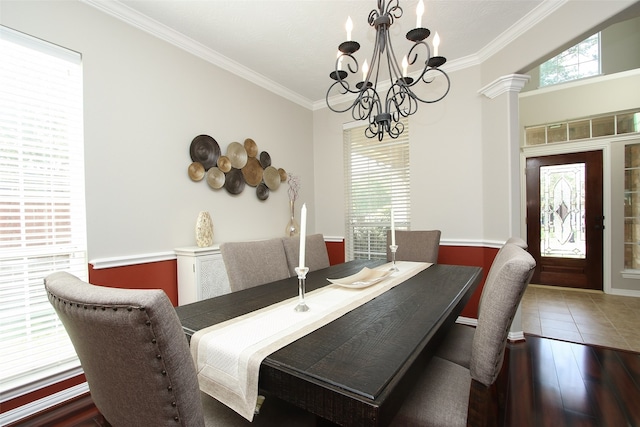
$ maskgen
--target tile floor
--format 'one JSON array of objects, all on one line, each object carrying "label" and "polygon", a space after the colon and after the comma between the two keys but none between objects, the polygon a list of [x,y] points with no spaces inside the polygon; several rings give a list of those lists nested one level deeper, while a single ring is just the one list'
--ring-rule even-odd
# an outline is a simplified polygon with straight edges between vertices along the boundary
[{"label": "tile floor", "polygon": [[522,301],[522,319],[524,332],[546,337],[579,343],[595,344],[603,346],[640,352],[640,298],[609,295],[599,292],[577,290],[536,285],[529,285]]}]

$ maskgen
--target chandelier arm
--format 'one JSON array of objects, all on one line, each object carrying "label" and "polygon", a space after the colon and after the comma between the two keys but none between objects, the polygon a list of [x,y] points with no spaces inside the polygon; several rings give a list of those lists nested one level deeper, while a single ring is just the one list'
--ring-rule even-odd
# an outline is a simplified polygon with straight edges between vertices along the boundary
[{"label": "chandelier arm", "polygon": [[[441,96],[430,100],[425,100],[416,95],[415,94],[415,98],[421,102],[426,103],[435,103],[443,99],[449,92],[451,84],[450,79],[446,72],[438,68],[430,68],[429,71],[437,72],[442,74],[446,80],[447,84],[446,90],[444,92]],[[428,81],[424,79],[424,73],[420,80],[424,81],[427,85],[434,81],[436,77],[434,77]]]}]

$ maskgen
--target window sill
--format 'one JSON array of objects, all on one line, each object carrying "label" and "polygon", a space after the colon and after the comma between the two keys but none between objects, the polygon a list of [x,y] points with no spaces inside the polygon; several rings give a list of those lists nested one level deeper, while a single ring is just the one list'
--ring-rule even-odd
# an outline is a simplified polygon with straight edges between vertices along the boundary
[{"label": "window sill", "polygon": [[621,274],[624,279],[631,279],[640,280],[640,270],[632,269],[626,269],[628,270],[623,270],[622,269]]}]

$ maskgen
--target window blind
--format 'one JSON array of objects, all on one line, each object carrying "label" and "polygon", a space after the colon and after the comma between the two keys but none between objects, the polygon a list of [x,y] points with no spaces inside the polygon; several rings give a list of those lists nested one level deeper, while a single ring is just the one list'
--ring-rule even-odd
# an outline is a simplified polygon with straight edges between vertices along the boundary
[{"label": "window blind", "polygon": [[8,399],[20,389],[22,393],[47,384],[47,379],[79,365],[73,348],[45,293],[43,278],[53,271],[65,270],[85,280],[87,276],[82,109],[82,78],[81,59],[79,54],[0,26],[0,159],[0,343],[0,393]]},{"label": "window blind", "polygon": [[381,141],[365,138],[363,127],[344,130],[345,185],[347,206],[346,213],[345,239],[347,260],[358,259],[386,259],[386,232],[390,229],[391,209],[393,209],[396,229],[410,229],[409,123],[403,119],[404,131],[396,140],[386,137]]}]

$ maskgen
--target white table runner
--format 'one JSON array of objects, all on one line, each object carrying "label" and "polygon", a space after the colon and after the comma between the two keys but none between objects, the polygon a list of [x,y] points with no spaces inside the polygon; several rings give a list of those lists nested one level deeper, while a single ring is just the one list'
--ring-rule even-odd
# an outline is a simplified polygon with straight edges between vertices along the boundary
[{"label": "white table runner", "polygon": [[[408,279],[431,265],[426,263],[400,261],[395,263],[400,270],[378,283],[363,289],[352,289],[335,285],[329,285],[305,294],[305,300],[310,309],[306,312],[295,312],[294,308],[298,302],[298,296],[213,326],[197,331],[191,339],[191,352],[196,365],[201,390],[233,409],[247,419],[252,421],[257,400],[259,367],[266,356],[336,319]],[[392,264],[389,263],[376,268],[380,270],[388,270]]]}]

